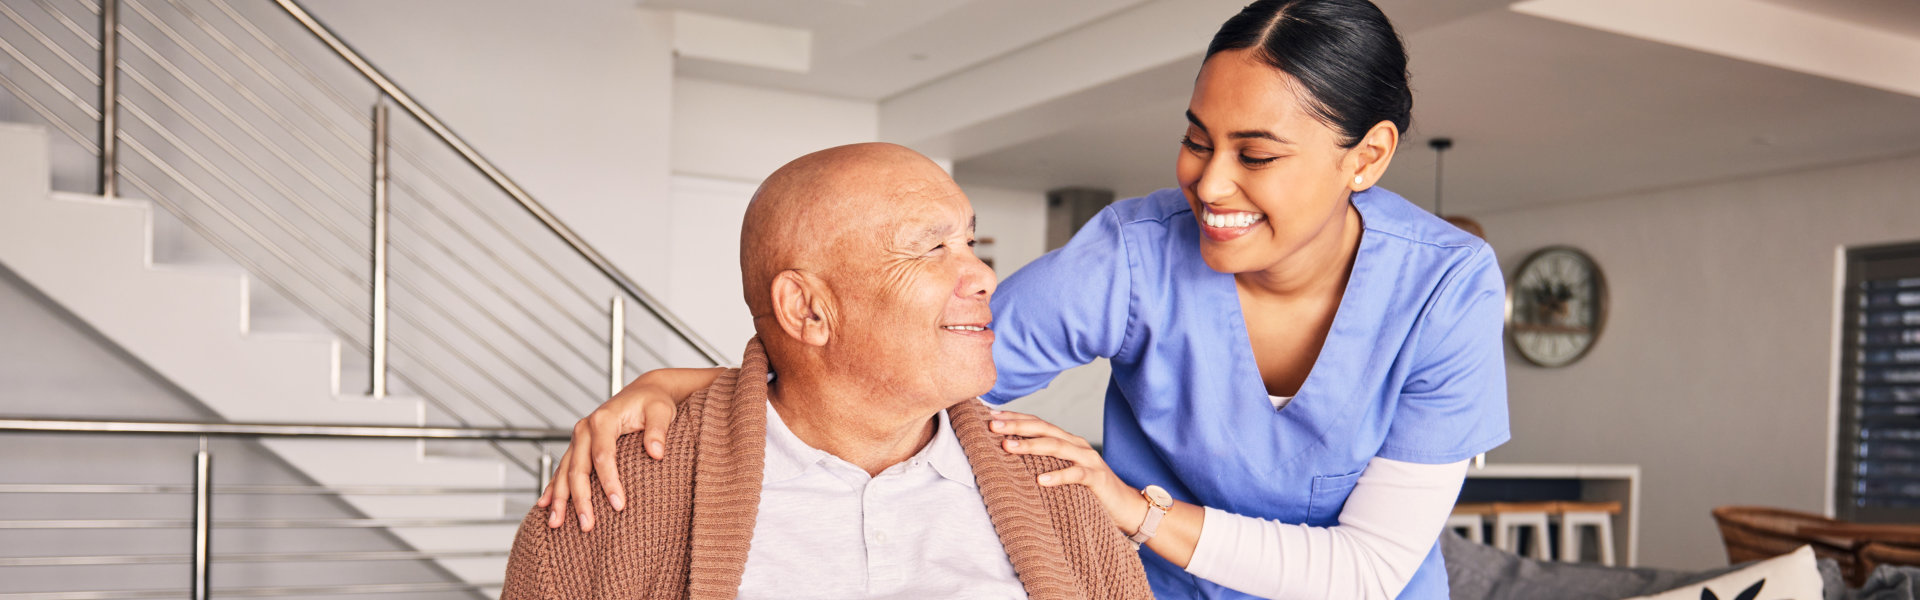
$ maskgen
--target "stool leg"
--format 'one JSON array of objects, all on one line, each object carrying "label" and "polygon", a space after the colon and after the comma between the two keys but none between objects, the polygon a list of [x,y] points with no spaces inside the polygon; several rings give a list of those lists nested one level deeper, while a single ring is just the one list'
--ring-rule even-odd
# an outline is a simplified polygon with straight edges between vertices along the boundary
[{"label": "stool leg", "polygon": [[1481,544],[1485,543],[1485,535],[1483,531],[1484,527],[1484,520],[1477,520],[1471,526],[1466,537],[1470,541]]},{"label": "stool leg", "polygon": [[1543,515],[1535,521],[1533,531],[1533,554],[1535,559],[1543,561],[1551,560],[1549,544],[1548,525],[1547,521]]},{"label": "stool leg", "polygon": [[1504,515],[1496,515],[1493,528],[1494,546],[1502,551],[1515,552],[1514,539],[1511,531],[1512,525]]},{"label": "stool leg", "polygon": [[1615,566],[1615,557],[1613,545],[1613,536],[1611,526],[1611,517],[1603,517],[1598,521],[1595,528],[1599,541],[1599,548],[1601,556],[1601,563],[1606,566]]},{"label": "stool leg", "polygon": [[1580,561],[1581,555],[1581,544],[1578,534],[1581,529],[1578,524],[1577,520],[1568,516],[1562,516],[1559,523],[1560,545],[1560,555],[1558,559],[1562,562],[1575,563]]}]

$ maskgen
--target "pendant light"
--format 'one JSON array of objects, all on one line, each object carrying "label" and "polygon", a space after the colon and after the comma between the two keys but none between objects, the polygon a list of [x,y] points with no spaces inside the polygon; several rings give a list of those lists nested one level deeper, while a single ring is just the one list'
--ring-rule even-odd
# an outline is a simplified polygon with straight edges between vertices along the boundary
[{"label": "pendant light", "polygon": [[1442,193],[1444,169],[1444,153],[1453,146],[1453,139],[1446,137],[1437,137],[1431,139],[1428,144],[1436,153],[1436,161],[1434,195],[1434,205],[1433,214],[1444,217],[1442,209]]}]

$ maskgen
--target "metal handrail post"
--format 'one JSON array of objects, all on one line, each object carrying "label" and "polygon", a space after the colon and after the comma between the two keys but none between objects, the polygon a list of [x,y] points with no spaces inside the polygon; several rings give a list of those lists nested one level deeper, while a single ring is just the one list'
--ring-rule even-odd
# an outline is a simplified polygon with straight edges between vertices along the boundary
[{"label": "metal handrail post", "polygon": [[106,197],[117,197],[117,129],[118,95],[117,88],[118,70],[118,12],[119,0],[101,0],[101,92],[100,129],[101,141],[99,158],[100,194]]},{"label": "metal handrail post", "polygon": [[208,438],[202,435],[199,439],[199,449],[196,455],[196,465],[194,483],[193,543],[191,557],[193,583],[192,596],[193,600],[206,600],[210,594],[210,544],[212,488],[211,479],[211,458],[208,449]]},{"label": "metal handrail post", "polygon": [[384,398],[386,394],[387,355],[387,284],[388,256],[388,159],[388,106],[383,100],[374,106],[373,216],[372,331],[371,343],[372,365],[370,394],[375,398]]},{"label": "metal handrail post", "polygon": [[608,396],[612,397],[622,389],[624,382],[624,348],[625,334],[624,298],[615,295],[610,302],[610,347]]},{"label": "metal handrail post", "polygon": [[551,480],[553,469],[553,456],[542,447],[542,454],[539,460],[539,473],[536,479],[534,492],[536,498],[544,494],[544,487],[547,482]]}]

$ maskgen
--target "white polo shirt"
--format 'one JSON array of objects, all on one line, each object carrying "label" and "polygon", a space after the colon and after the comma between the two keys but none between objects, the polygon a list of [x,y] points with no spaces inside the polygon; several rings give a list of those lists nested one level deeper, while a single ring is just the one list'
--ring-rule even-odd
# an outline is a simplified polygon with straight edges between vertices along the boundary
[{"label": "white polo shirt", "polygon": [[789,429],[769,403],[763,489],[739,596],[744,599],[957,598],[982,599],[1027,598],[977,490],[970,464],[942,410],[932,439],[918,454],[871,477],[861,468],[803,442]]}]

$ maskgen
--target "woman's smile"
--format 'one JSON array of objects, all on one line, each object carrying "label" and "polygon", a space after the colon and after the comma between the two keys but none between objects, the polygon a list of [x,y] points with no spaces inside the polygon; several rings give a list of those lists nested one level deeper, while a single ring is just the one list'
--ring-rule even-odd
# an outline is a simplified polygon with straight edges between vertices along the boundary
[{"label": "woman's smile", "polygon": [[1267,218],[1263,213],[1244,211],[1220,210],[1203,203],[1196,215],[1204,234],[1210,239],[1216,242],[1224,242],[1240,238],[1266,222]]}]

